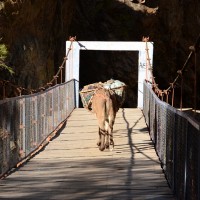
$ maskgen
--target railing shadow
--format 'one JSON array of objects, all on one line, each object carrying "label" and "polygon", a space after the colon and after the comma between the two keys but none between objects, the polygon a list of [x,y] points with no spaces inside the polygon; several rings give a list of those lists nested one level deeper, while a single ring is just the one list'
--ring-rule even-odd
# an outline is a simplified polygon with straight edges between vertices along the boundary
[{"label": "railing shadow", "polygon": [[190,108],[186,109],[188,108],[184,109],[181,110],[181,111],[187,114],[192,118],[193,118],[199,122],[200,122],[200,112],[198,111],[194,111],[194,109]]}]

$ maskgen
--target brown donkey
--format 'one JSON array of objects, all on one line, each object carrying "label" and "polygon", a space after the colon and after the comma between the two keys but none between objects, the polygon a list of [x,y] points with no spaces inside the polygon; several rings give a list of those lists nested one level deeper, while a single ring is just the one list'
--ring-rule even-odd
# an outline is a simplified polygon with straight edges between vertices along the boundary
[{"label": "brown donkey", "polygon": [[100,150],[102,151],[106,148],[109,148],[111,144],[114,148],[113,133],[113,127],[117,111],[118,111],[119,107],[117,104],[116,96],[114,92],[115,91],[104,89],[106,88],[98,88],[95,93],[92,99],[92,110],[96,115],[98,121],[99,129],[99,140],[97,144],[98,145]]}]

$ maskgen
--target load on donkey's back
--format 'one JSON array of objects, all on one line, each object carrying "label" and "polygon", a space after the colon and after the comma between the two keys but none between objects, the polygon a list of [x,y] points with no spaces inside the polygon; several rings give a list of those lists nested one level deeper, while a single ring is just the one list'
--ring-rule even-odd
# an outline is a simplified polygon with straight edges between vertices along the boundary
[{"label": "load on donkey's back", "polygon": [[81,102],[82,100],[83,107],[90,111],[92,111],[92,100],[94,96],[94,95],[98,89],[103,88],[104,88],[113,92],[114,92],[115,95],[117,100],[117,107],[120,108],[124,102],[125,101],[126,89],[127,85],[123,82],[118,80],[111,79],[107,81],[102,83],[103,82],[99,82],[87,85],[83,87],[84,88],[80,90]]}]

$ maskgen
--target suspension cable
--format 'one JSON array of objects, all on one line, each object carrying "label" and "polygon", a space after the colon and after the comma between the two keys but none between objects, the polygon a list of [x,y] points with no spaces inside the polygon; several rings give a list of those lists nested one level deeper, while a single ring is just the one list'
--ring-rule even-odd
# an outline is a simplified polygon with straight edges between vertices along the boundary
[{"label": "suspension cable", "polygon": [[[156,84],[152,69],[150,67],[150,71],[152,76],[152,88],[156,94],[162,98],[162,94],[165,94],[166,96],[166,101],[168,104],[168,96],[171,90],[172,90],[172,106],[174,106],[174,89],[177,82],[180,77],[181,79],[181,98],[180,107],[182,110],[182,105],[183,81],[183,73],[185,72],[189,62],[194,54],[195,59],[194,74],[195,72],[194,83],[194,108],[196,112],[196,100],[197,96],[196,91],[197,84],[196,81],[197,71],[196,67],[197,63],[196,59],[196,54],[200,47],[200,33],[194,45],[189,47],[190,51],[190,52],[183,66],[180,70],[177,71],[178,75],[177,75],[172,83],[171,82],[168,88],[163,90],[159,89],[157,84]],[[148,49],[148,45],[149,37],[143,37],[142,41],[146,42],[146,49],[147,61],[149,67],[150,65],[149,54]]]},{"label": "suspension cable", "polygon": [[71,37],[70,35],[69,40],[71,42],[65,57],[63,59],[62,63],[59,68],[57,72],[49,82],[42,86],[36,89],[29,89],[22,87],[19,86],[14,84],[9,81],[5,80],[0,80],[0,86],[1,84],[3,88],[3,92],[2,96],[4,100],[6,97],[6,86],[9,86],[14,89],[17,94],[16,96],[21,96],[23,91],[24,92],[27,94],[30,94],[35,93],[46,90],[47,89],[53,85],[58,83],[57,82],[57,81],[60,76],[60,81],[62,84],[63,80],[63,72],[64,66],[68,58],[69,54],[70,50],[71,52],[73,42],[76,41],[76,35],[75,37]]}]

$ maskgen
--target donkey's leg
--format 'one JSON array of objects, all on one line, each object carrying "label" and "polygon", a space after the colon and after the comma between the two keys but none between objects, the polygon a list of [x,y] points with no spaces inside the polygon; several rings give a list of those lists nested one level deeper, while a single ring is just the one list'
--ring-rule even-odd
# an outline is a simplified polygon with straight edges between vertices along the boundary
[{"label": "donkey's leg", "polygon": [[109,139],[110,137],[107,131],[106,133],[106,134],[105,138],[106,136],[105,140],[106,140],[105,144],[105,148],[107,148],[108,149],[110,144],[109,140],[110,141]]},{"label": "donkey's leg", "polygon": [[112,145],[114,149],[114,145],[113,134],[113,128],[110,128],[110,134],[109,132],[110,138],[110,145]]},{"label": "donkey's leg", "polygon": [[101,113],[99,112],[97,116],[99,128],[100,145],[99,148],[102,152],[105,148],[105,138],[106,134],[105,123],[105,115],[104,113],[106,112]]},{"label": "donkey's leg", "polygon": [[109,128],[109,124],[107,119],[105,122],[106,136],[105,135],[106,139],[105,148],[109,148],[110,142]]},{"label": "donkey's leg", "polygon": [[102,129],[100,129],[100,134],[101,134],[100,138],[101,138],[99,149],[99,150],[103,151],[105,148],[105,141],[106,131]]},{"label": "donkey's leg", "polygon": [[114,132],[111,132],[110,137],[110,146],[111,144],[114,148],[114,146],[113,133]]},{"label": "donkey's leg", "polygon": [[110,138],[110,145],[112,145],[114,149],[114,146],[113,133],[113,129],[115,117],[114,116],[110,116],[109,119],[109,127],[108,131]]},{"label": "donkey's leg", "polygon": [[101,132],[99,127],[99,141],[97,142],[97,146],[100,146],[101,144]]}]

